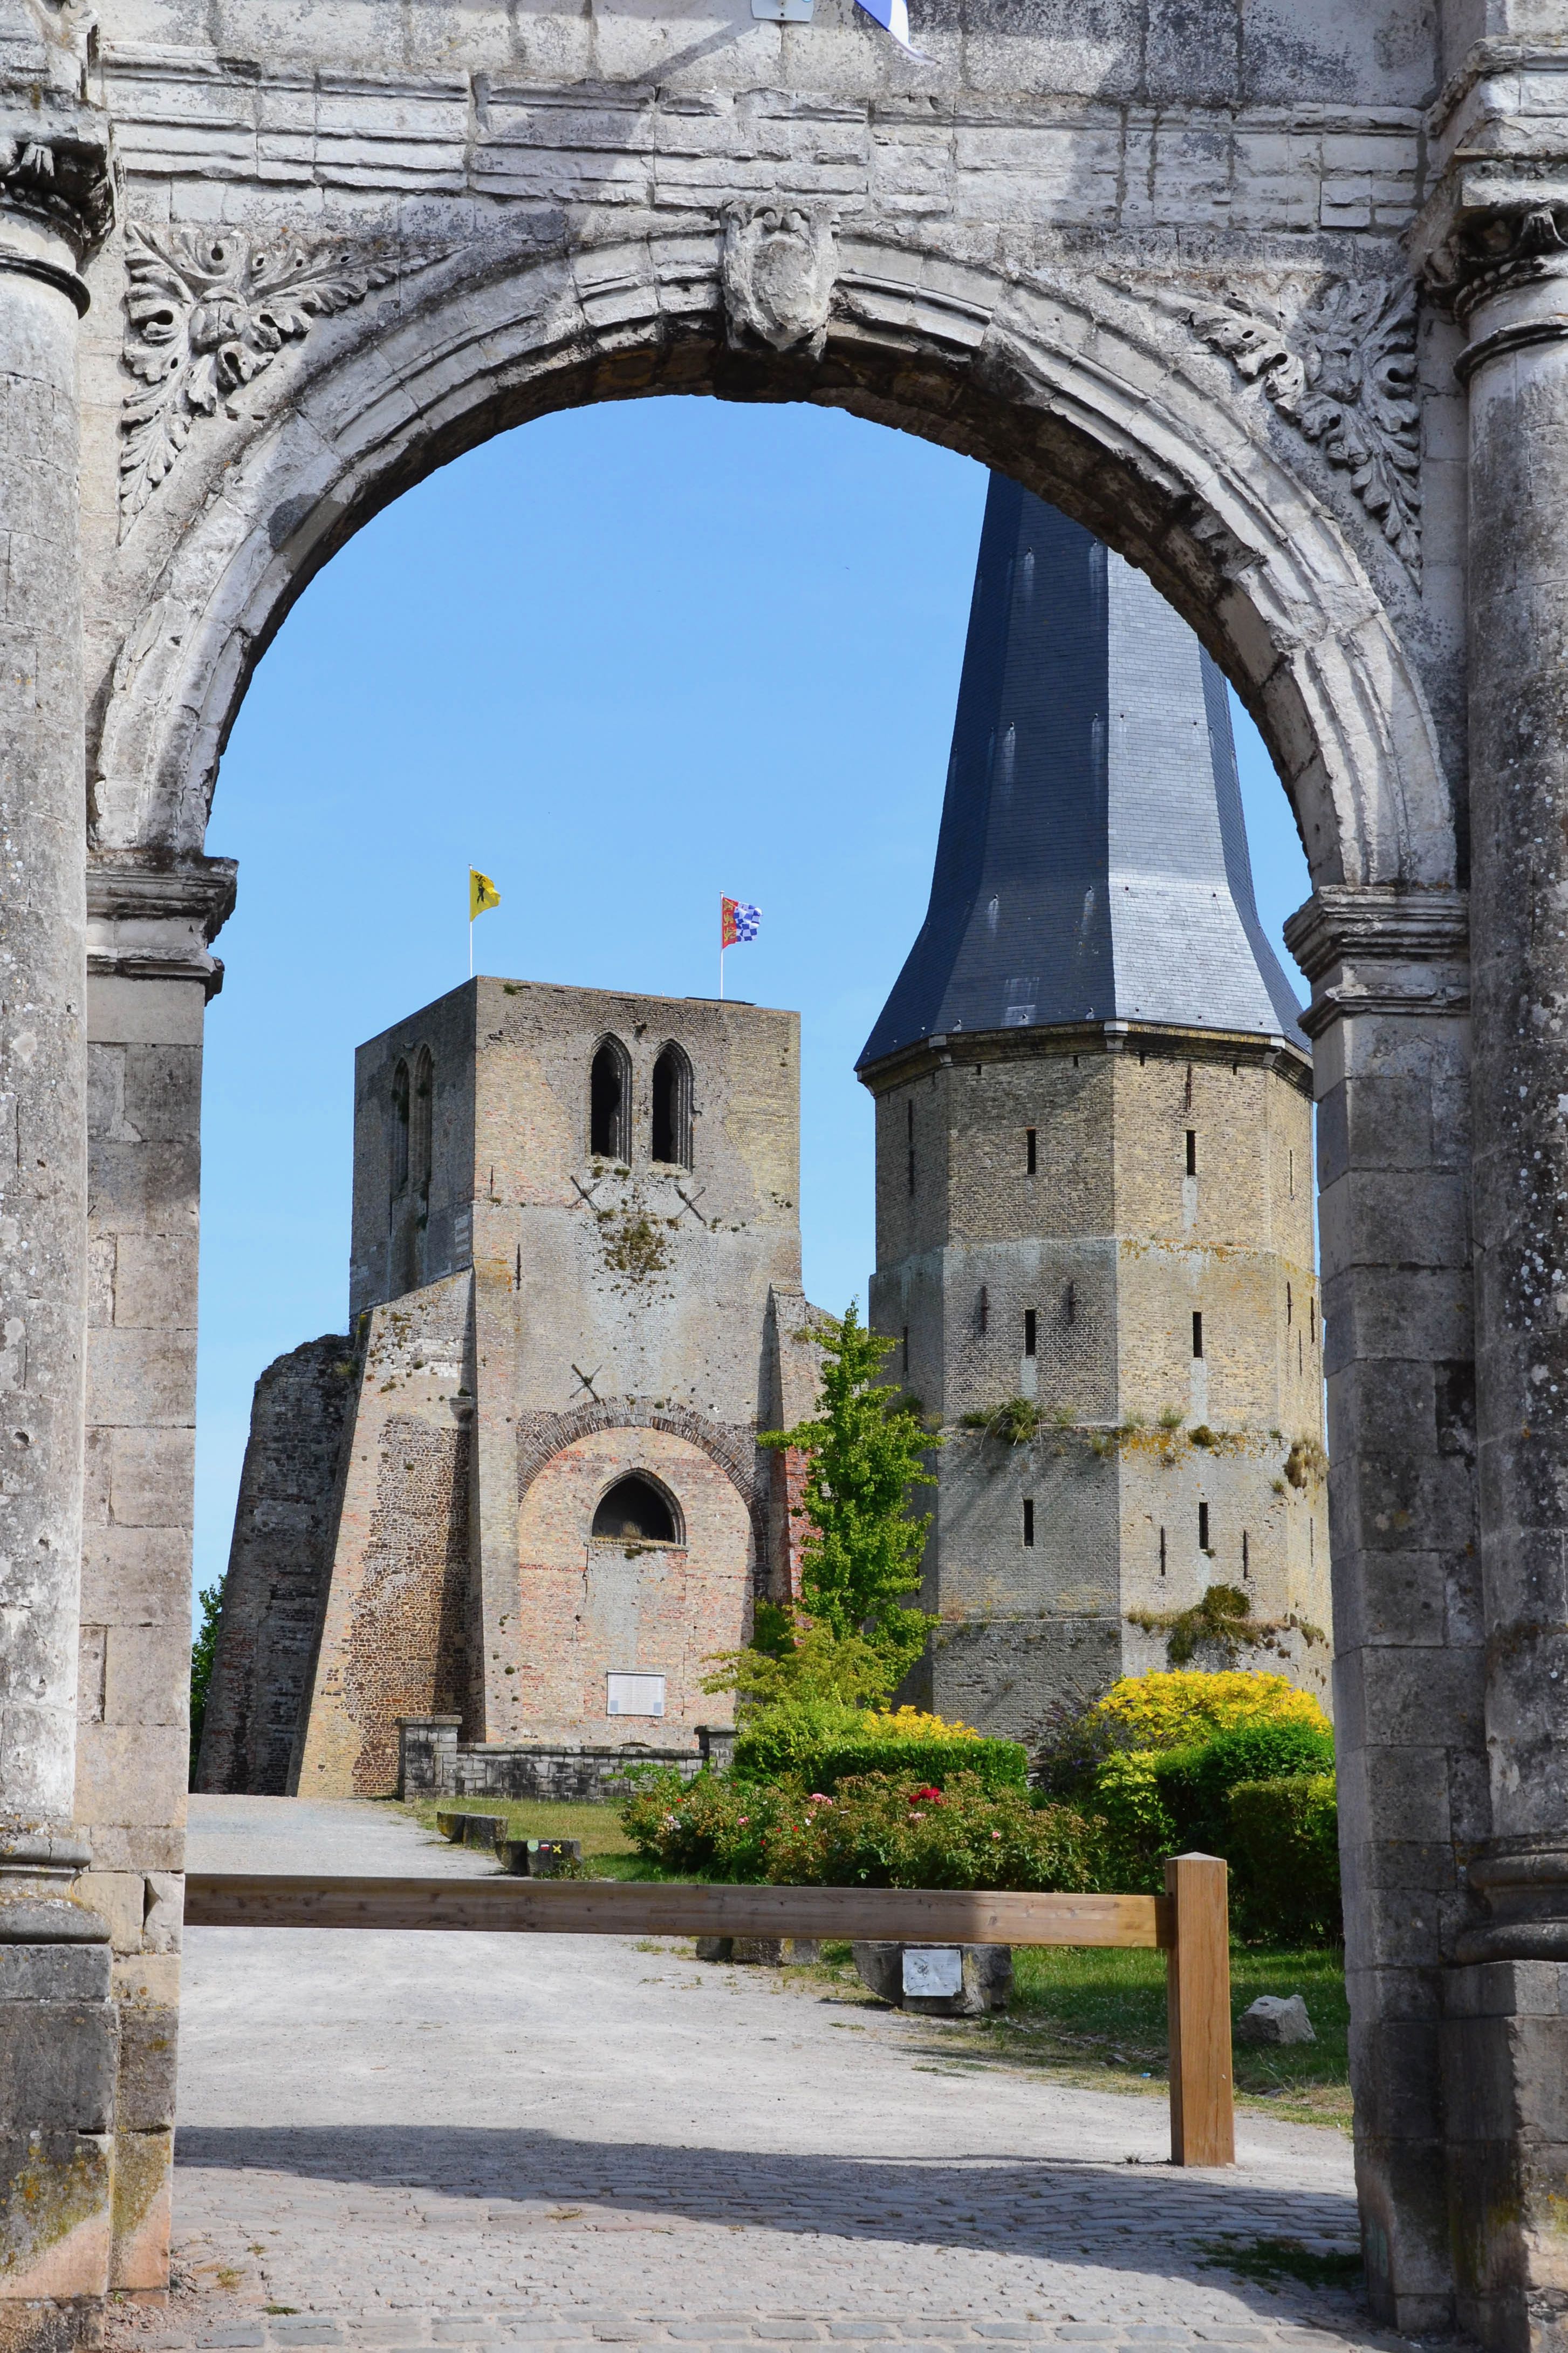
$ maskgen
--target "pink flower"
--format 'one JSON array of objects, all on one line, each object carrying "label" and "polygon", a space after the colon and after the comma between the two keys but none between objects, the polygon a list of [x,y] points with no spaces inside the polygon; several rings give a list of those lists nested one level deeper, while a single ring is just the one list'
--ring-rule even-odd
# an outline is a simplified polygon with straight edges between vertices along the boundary
[{"label": "pink flower", "polygon": [[831,1806],[834,1801],[830,1796],[820,1792],[815,1792],[810,1795],[809,1802],[815,1805],[825,1805]]},{"label": "pink flower", "polygon": [[746,1826],[749,1822],[750,1817],[740,1817],[738,1820],[738,1826]]},{"label": "pink flower", "polygon": [[991,1836],[994,1841],[1000,1841],[1003,1834],[997,1830],[993,1829]]}]

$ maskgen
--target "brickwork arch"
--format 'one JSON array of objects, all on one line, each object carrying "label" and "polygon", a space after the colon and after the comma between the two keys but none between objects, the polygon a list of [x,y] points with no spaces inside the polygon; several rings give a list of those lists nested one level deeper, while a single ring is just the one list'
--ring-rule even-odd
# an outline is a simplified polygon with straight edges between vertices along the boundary
[{"label": "brickwork arch", "polygon": [[409,241],[384,290],[371,286],[248,387],[243,408],[198,422],[170,476],[128,524],[104,587],[118,641],[92,753],[94,844],[100,854],[199,855],[222,749],[256,663],[313,573],[379,508],[445,461],[518,422],[570,405],[667,392],[816,401],[946,444],[1015,475],[1139,564],[1203,637],[1259,723],[1293,800],[1315,882],[1446,887],[1461,878],[1453,808],[1421,666],[1437,654],[1411,574],[1350,484],[1194,326],[1171,284],[952,259],[904,220],[859,220],[837,234],[826,315],[816,336],[779,352],[739,322],[721,234],[642,235],[585,249],[519,246],[503,225],[453,252]]}]

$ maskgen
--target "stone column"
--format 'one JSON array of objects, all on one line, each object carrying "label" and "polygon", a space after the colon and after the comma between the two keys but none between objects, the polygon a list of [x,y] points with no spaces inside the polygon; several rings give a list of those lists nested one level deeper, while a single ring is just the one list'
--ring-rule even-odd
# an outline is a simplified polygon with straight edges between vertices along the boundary
[{"label": "stone column", "polygon": [[1474,1203],[1481,1559],[1487,1659],[1485,1719],[1490,1825],[1468,1856],[1468,1881],[1486,1910],[1458,1939],[1447,1989],[1447,2128],[1461,2324],[1498,2348],[1568,2342],[1568,2242],[1561,2221],[1568,2190],[1568,206],[1492,184],[1460,183],[1457,223],[1444,256],[1452,303],[1469,337],[1458,368],[1469,389],[1468,667],[1474,987]]},{"label": "stone column", "polygon": [[78,322],[89,301],[80,267],[111,216],[105,133],[79,99],[80,71],[65,43],[8,18],[0,126],[0,2325],[8,2345],[64,2341],[108,2279],[115,2036],[105,1924],[70,1894],[89,1852],[72,1831],[80,1559],[85,1214],[85,789],[79,494]]},{"label": "stone column", "polygon": [[1334,1602],[1336,1725],[1359,2195],[1369,2284],[1378,2316],[1413,2335],[1450,2326],[1454,2295],[1438,2063],[1444,1963],[1469,1911],[1456,1857],[1488,1828],[1481,1713],[1483,1662],[1475,1534],[1471,1285],[1467,1205],[1469,1092],[1466,904],[1461,892],[1323,889],[1286,925],[1286,938],[1315,987],[1306,1025],[1315,1042]]},{"label": "stone column", "polygon": [[76,1809],[92,1862],[78,1890],[109,1922],[120,2045],[110,2284],[114,2290],[156,2290],[167,2284],[188,1740],[202,1050],[205,1005],[223,977],[207,947],[235,902],[234,861],[95,853],[88,863],[89,1164],[86,1444]]}]

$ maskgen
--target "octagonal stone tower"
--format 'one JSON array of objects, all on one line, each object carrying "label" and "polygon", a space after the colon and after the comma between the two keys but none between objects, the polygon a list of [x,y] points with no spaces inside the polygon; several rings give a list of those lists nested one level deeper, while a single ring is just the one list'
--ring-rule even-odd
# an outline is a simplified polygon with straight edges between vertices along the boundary
[{"label": "octagonal stone tower", "polygon": [[[870,1319],[900,1344],[889,1365],[943,1430],[922,1599],[941,1616],[920,1694],[941,1712],[1025,1740],[1122,1674],[1181,1660],[1192,1629],[1176,1623],[1216,1585],[1245,1593],[1257,1630],[1237,1662],[1281,1669],[1326,1697],[1331,1651],[1319,1308],[1313,1254],[1310,1054],[1295,1001],[1257,918],[1225,686],[1212,660],[1149,583],[1077,524],[995,476],[985,512],[928,917],[858,1065],[877,1103],[877,1261]],[[1200,1628],[1195,1663],[1224,1662]]]}]

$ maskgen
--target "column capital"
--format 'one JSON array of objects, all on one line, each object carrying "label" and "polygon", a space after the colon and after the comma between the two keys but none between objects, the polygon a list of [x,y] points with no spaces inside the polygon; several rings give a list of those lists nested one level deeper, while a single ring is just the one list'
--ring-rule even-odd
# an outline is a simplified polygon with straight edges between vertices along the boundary
[{"label": "column capital", "polygon": [[206,857],[159,861],[146,852],[89,853],[87,874],[89,976],[202,982],[208,1001],[222,987],[223,965],[207,951],[236,903],[237,867],[234,860]]},{"label": "column capital", "polygon": [[68,293],[80,315],[89,308],[89,292],[79,270],[113,227],[116,201],[110,136],[106,117],[88,104],[49,94],[35,104],[31,97],[0,87],[0,272],[18,272],[43,280]]},{"label": "column capital", "polygon": [[1345,1014],[1459,1017],[1468,1011],[1468,894],[1458,889],[1324,884],[1283,925],[1286,943],[1313,987],[1313,998],[1301,1025],[1315,1039]]}]

